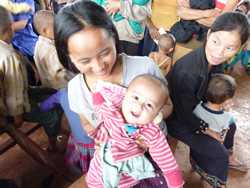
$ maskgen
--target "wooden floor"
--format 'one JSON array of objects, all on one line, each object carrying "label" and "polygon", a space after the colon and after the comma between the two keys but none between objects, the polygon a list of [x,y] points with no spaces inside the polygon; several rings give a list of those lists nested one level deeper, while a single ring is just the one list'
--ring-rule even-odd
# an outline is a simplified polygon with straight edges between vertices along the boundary
[{"label": "wooden floor", "polygon": [[[9,150],[4,154],[0,156],[0,178],[8,178],[16,180],[22,188],[49,188],[43,180],[51,174],[48,170],[35,162],[24,152],[17,146],[15,146]],[[235,100],[235,105],[232,112],[237,119],[238,130],[236,134],[235,145],[235,153],[238,158],[245,161],[250,166],[250,76],[245,76],[238,80],[239,85]],[[153,11],[153,20],[157,26],[161,26],[168,30],[177,19],[175,5],[175,0],[154,0]],[[188,159],[188,149],[183,143],[178,143],[175,155],[179,164],[184,174],[186,183],[184,187],[187,188],[201,188],[200,180],[199,176],[191,171]],[[250,188],[250,172],[244,174],[232,171],[230,171],[229,175],[228,188]],[[81,178],[70,186],[68,182],[60,180],[51,188],[64,188],[68,187],[73,188],[84,188],[84,179]],[[42,129],[39,129],[32,137],[39,145],[45,148],[47,144],[47,138]],[[191,49],[197,47],[197,43],[194,41],[184,46],[178,45],[177,51],[178,51],[176,56],[180,57]],[[63,154],[58,153],[54,157],[60,166],[63,159]],[[0,137],[1,142],[2,137]]]}]

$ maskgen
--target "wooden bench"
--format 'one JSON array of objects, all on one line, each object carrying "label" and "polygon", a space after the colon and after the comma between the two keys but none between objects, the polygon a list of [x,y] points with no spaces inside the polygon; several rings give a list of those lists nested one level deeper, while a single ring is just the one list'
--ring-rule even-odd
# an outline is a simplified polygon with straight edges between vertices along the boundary
[{"label": "wooden bench", "polygon": [[10,138],[6,140],[1,139],[2,142],[0,146],[0,153],[1,155],[10,148],[16,144],[17,144],[32,158],[43,166],[44,166],[51,171],[57,176],[63,177],[66,180],[72,182],[73,179],[67,175],[64,174],[64,171],[56,166],[49,154],[46,150],[44,150],[37,144],[31,139],[27,136],[42,126],[37,124],[31,125],[31,127],[29,128],[19,128],[17,129],[14,125],[9,123],[5,118],[1,117],[0,118],[0,131],[1,135],[5,133],[9,135]]}]

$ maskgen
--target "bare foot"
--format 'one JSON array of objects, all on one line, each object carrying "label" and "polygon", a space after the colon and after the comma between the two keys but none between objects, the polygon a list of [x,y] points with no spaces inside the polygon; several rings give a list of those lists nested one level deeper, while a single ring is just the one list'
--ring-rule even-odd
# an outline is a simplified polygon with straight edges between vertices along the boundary
[{"label": "bare foot", "polygon": [[248,167],[247,166],[244,162],[240,161],[234,157],[233,153],[232,155],[229,156],[229,168],[235,170],[246,173],[248,171]]}]

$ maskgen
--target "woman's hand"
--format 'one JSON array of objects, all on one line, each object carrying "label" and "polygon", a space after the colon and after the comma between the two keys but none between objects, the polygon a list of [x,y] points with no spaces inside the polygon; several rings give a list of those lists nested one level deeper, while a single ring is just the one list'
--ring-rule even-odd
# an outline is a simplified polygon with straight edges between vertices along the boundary
[{"label": "woman's hand", "polygon": [[152,39],[158,40],[160,36],[160,34],[158,30],[158,28],[153,25],[153,26],[148,27],[149,31],[149,33]]},{"label": "woman's hand", "polygon": [[213,138],[222,144],[223,144],[224,141],[222,137],[221,138],[221,134],[212,130],[208,128],[204,131],[202,131],[203,133]]},{"label": "woman's hand", "polygon": [[108,14],[112,14],[112,15],[119,11],[121,7],[121,5],[120,0],[107,0],[107,4],[105,8],[105,9]]},{"label": "woman's hand", "polygon": [[88,135],[96,129],[89,123],[89,122],[85,117],[83,114],[79,114],[81,124],[84,130],[85,130]]}]

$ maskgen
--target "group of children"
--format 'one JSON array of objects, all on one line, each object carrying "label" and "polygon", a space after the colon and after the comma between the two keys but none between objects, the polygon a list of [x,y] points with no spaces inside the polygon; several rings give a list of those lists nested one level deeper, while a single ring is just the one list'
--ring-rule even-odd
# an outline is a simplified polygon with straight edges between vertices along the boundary
[{"label": "group of children", "polygon": [[[162,106],[169,98],[168,88],[165,82],[149,75],[142,75],[134,78],[127,89],[123,87],[109,83],[102,82],[98,83],[92,97],[96,116],[99,123],[97,128],[82,127],[78,115],[69,108],[67,89],[67,82],[75,75],[63,67],[58,58],[54,42],[54,33],[53,28],[54,12],[46,10],[42,10],[35,13],[32,25],[39,36],[36,42],[33,55],[34,65],[37,71],[36,78],[40,80],[43,87],[52,88],[59,91],[52,95],[46,100],[39,104],[39,113],[46,115],[55,107],[60,105],[69,121],[70,128],[74,136],[70,136],[66,154],[68,163],[73,166],[80,166],[82,173],[87,173],[87,182],[89,187],[95,187],[99,185],[106,187],[117,187],[122,176],[127,176],[129,181],[134,181],[156,176],[155,170],[150,161],[144,156],[146,151],[137,145],[138,140],[143,139],[147,144],[149,154],[160,168],[169,188],[182,187],[184,183],[181,172],[169,147],[165,136],[160,129],[160,124],[163,120],[162,111]],[[1,0],[0,7],[0,97],[0,116],[12,116],[14,124],[19,125],[25,120],[30,120],[27,115],[31,108],[28,93],[28,80],[26,67],[30,64],[29,60],[11,46],[13,34],[12,19],[9,11],[16,14],[33,10],[28,4]],[[194,109],[194,113],[208,124],[211,136],[222,143],[226,133],[234,121],[230,114],[224,111],[225,103],[233,98],[236,87],[234,79],[228,75],[218,74],[213,76],[209,84],[206,98],[207,102],[202,102]],[[153,52],[149,55],[158,65],[164,75],[168,74],[173,64],[173,55],[176,41],[172,34],[168,33],[160,35],[158,42],[159,52]],[[94,140],[102,143],[98,152],[94,150]],[[54,125],[58,119],[45,122],[49,125]],[[79,142],[74,145],[75,136]]]}]

